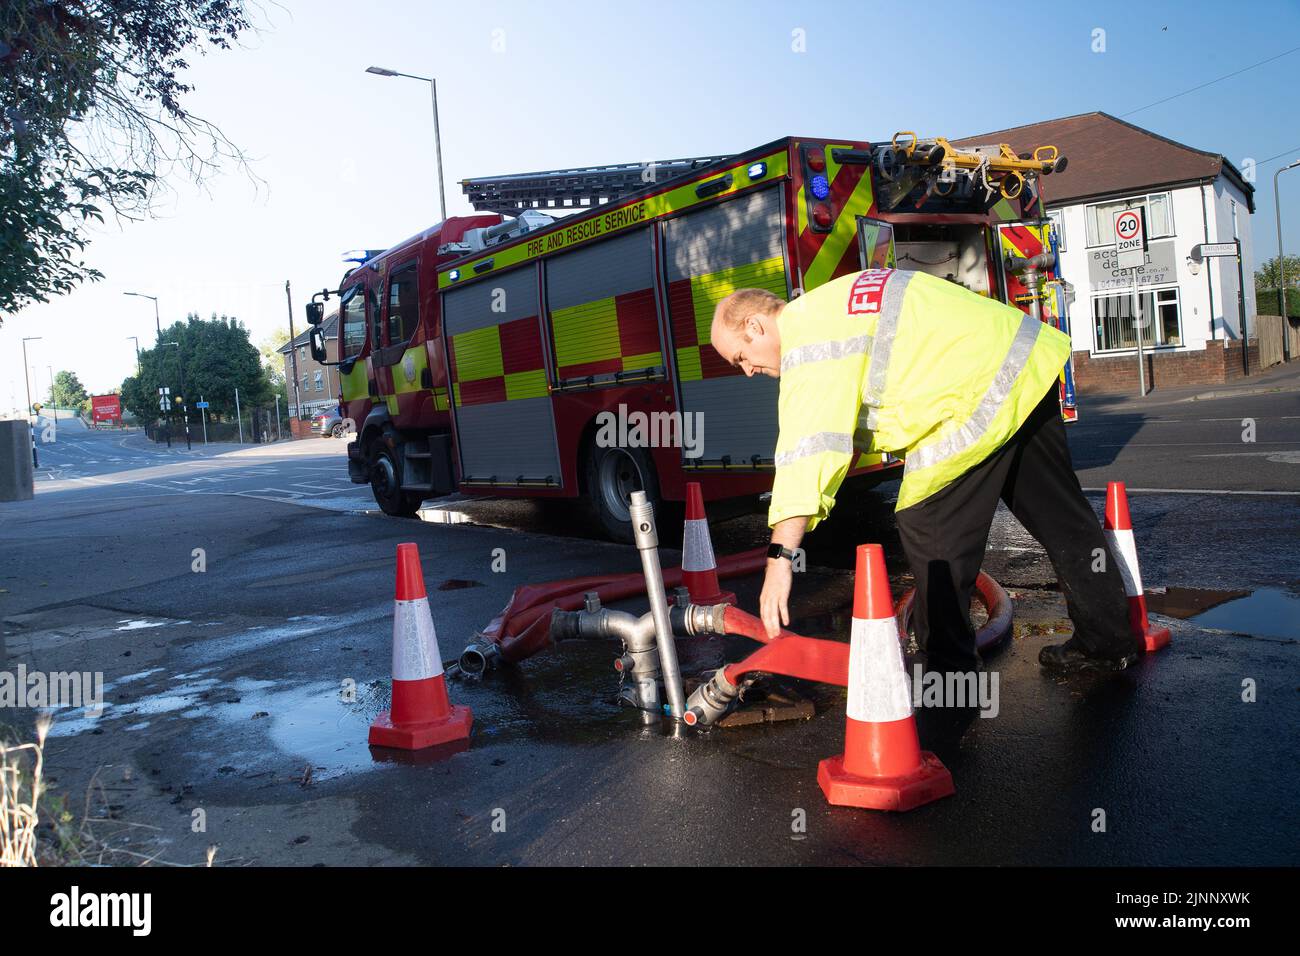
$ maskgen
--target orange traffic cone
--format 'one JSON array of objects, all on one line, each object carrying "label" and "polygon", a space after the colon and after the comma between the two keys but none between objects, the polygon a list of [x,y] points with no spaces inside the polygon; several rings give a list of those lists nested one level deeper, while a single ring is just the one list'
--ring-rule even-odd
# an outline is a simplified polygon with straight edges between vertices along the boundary
[{"label": "orange traffic cone", "polygon": [[682,582],[689,592],[691,603],[701,605],[736,604],[736,594],[720,590],[716,563],[699,482],[688,482],[682,555]]},{"label": "orange traffic cone", "polygon": [[854,602],[849,663],[845,753],[820,761],[817,780],[830,804],[885,810],[905,811],[955,793],[951,775],[934,754],[920,750],[904,662],[881,545],[868,543],[857,548]]},{"label": "orange traffic cone", "polygon": [[375,746],[417,750],[468,738],[473,716],[469,707],[450,705],[434,627],[423,580],[418,549],[415,543],[398,544],[395,612],[393,634],[393,672],[391,709],[378,714],[370,728],[369,743]]},{"label": "orange traffic cone", "polygon": [[1124,482],[1108,482],[1104,524],[1104,533],[1118,564],[1128,598],[1130,627],[1135,636],[1142,641],[1148,652],[1159,650],[1170,643],[1172,633],[1166,628],[1154,629],[1150,627]]}]

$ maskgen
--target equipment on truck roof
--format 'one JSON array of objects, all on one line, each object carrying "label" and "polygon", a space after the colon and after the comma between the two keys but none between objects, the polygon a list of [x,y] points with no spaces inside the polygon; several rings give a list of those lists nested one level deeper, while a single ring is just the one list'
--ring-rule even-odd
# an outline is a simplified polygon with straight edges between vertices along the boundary
[{"label": "equipment on truck roof", "polygon": [[539,208],[587,208],[616,200],[636,191],[668,181],[728,158],[728,156],[702,157],[584,167],[462,179],[460,186],[475,210],[514,215],[524,210]]}]

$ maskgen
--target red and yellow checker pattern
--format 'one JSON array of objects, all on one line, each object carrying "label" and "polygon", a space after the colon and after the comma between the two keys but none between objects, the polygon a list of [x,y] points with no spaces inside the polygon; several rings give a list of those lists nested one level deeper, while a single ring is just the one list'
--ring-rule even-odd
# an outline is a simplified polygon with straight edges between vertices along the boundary
[{"label": "red and yellow checker pattern", "polygon": [[724,361],[708,342],[715,307],[721,299],[740,288],[763,288],[783,298],[788,295],[783,259],[778,257],[671,282],[668,287],[668,298],[679,379],[685,382],[744,374]]},{"label": "red and yellow checker pattern", "polygon": [[558,375],[561,381],[597,375],[640,370],[662,365],[663,361],[660,347],[653,289],[647,288],[551,311],[551,321],[554,337]]},{"label": "red and yellow checker pattern", "polygon": [[452,335],[450,352],[453,398],[457,406],[485,404],[525,398],[543,397],[549,394],[538,316],[531,316]]}]

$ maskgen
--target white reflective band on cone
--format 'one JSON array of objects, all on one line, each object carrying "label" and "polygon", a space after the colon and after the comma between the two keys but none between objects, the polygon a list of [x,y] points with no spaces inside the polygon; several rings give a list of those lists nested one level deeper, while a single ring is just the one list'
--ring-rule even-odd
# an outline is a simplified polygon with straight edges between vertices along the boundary
[{"label": "white reflective band on cone", "polygon": [[707,519],[689,519],[684,522],[684,536],[682,560],[682,570],[688,572],[706,571],[716,568],[716,562],[711,543]]},{"label": "white reflective band on cone", "polygon": [[1106,530],[1105,535],[1113,553],[1115,554],[1124,583],[1126,594],[1129,598],[1142,596],[1143,590],[1135,543],[1134,533],[1130,530]]},{"label": "white reflective band on cone", "polygon": [[854,618],[852,622],[848,678],[847,716],[856,721],[874,723],[893,722],[912,715],[911,699],[897,627],[894,619],[866,620]]},{"label": "white reflective band on cone", "polygon": [[427,679],[443,675],[443,670],[427,597],[414,600],[396,600],[393,633],[393,679],[410,681]]}]

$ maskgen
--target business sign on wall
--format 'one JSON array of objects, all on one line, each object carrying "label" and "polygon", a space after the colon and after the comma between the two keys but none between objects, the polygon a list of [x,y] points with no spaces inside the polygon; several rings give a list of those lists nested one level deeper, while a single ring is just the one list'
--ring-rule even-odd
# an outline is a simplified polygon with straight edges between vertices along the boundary
[{"label": "business sign on wall", "polygon": [[1176,261],[1174,253],[1174,239],[1150,242],[1145,255],[1145,264],[1134,269],[1123,269],[1118,263],[1114,245],[1090,249],[1088,263],[1088,278],[1092,291],[1126,291],[1132,289],[1134,272],[1139,288],[1176,283]]}]

